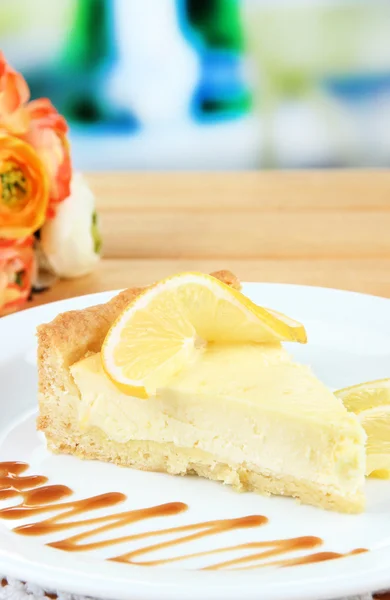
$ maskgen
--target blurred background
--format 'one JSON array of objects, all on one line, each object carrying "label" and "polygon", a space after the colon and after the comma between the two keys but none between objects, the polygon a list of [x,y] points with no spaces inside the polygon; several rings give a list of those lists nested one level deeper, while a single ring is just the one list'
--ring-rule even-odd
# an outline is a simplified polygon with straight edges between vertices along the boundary
[{"label": "blurred background", "polygon": [[48,96],[70,123],[73,160],[75,168],[92,170],[117,169],[227,169],[390,166],[390,0],[0,0],[0,47],[13,66],[22,71],[31,88],[33,97]]}]

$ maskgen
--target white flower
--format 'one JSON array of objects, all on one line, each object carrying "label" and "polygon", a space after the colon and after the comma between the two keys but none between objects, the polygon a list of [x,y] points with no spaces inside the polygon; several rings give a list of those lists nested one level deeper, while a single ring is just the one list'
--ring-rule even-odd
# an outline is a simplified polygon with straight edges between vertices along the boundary
[{"label": "white flower", "polygon": [[76,173],[72,176],[70,196],[63,201],[59,206],[55,217],[47,221],[41,229],[41,246],[50,264],[57,275],[66,278],[78,277],[90,273],[98,262],[101,242],[95,209],[95,199],[93,194],[81,173]]}]

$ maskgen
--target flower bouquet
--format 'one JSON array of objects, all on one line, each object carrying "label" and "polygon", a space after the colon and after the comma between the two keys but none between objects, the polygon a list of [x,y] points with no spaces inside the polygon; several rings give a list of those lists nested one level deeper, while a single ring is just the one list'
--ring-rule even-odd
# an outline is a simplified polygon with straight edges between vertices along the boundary
[{"label": "flower bouquet", "polygon": [[69,143],[67,137],[68,127],[64,117],[59,114],[47,98],[30,101],[30,89],[21,74],[12,69],[0,51],[0,316],[17,310],[25,304],[34,290],[39,290],[54,282],[57,277],[77,277],[90,272],[98,262],[101,244],[93,195],[81,174],[72,172]]}]

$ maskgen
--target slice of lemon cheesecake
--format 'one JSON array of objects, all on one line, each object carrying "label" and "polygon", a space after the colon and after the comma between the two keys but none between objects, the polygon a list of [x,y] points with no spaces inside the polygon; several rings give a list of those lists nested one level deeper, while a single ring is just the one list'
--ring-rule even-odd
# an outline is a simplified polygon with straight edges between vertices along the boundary
[{"label": "slice of lemon cheesecake", "polygon": [[129,290],[105,305],[63,314],[50,323],[39,328],[39,365],[40,411],[38,426],[45,432],[49,448],[56,452],[66,452],[83,458],[110,461],[125,466],[183,475],[192,473],[230,484],[236,489],[293,496],[308,504],[348,512],[358,512],[364,510],[365,433],[358,421],[307,367],[294,363],[280,341],[306,341],[302,325],[275,312],[257,307],[233,288],[238,282],[230,273],[217,274],[223,283],[210,276],[182,275],[157,285],[145,292]]}]

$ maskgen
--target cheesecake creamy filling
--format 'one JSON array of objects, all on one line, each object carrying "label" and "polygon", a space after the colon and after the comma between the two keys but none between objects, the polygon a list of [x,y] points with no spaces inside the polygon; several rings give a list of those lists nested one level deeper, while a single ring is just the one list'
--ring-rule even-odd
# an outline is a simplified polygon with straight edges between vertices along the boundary
[{"label": "cheesecake creamy filling", "polygon": [[216,461],[237,465],[243,464],[250,469],[278,476],[288,475],[349,494],[359,491],[364,483],[365,461],[365,434],[355,416],[347,412],[340,401],[305,367],[294,363],[280,344],[268,345],[209,345],[198,361],[174,377],[155,397],[144,400],[125,395],[108,379],[101,366],[100,354],[93,355],[73,365],[71,371],[80,392],[79,419],[80,428],[98,427],[112,440],[122,443],[132,440],[148,440],[161,443],[170,442],[177,446],[207,452]]}]

